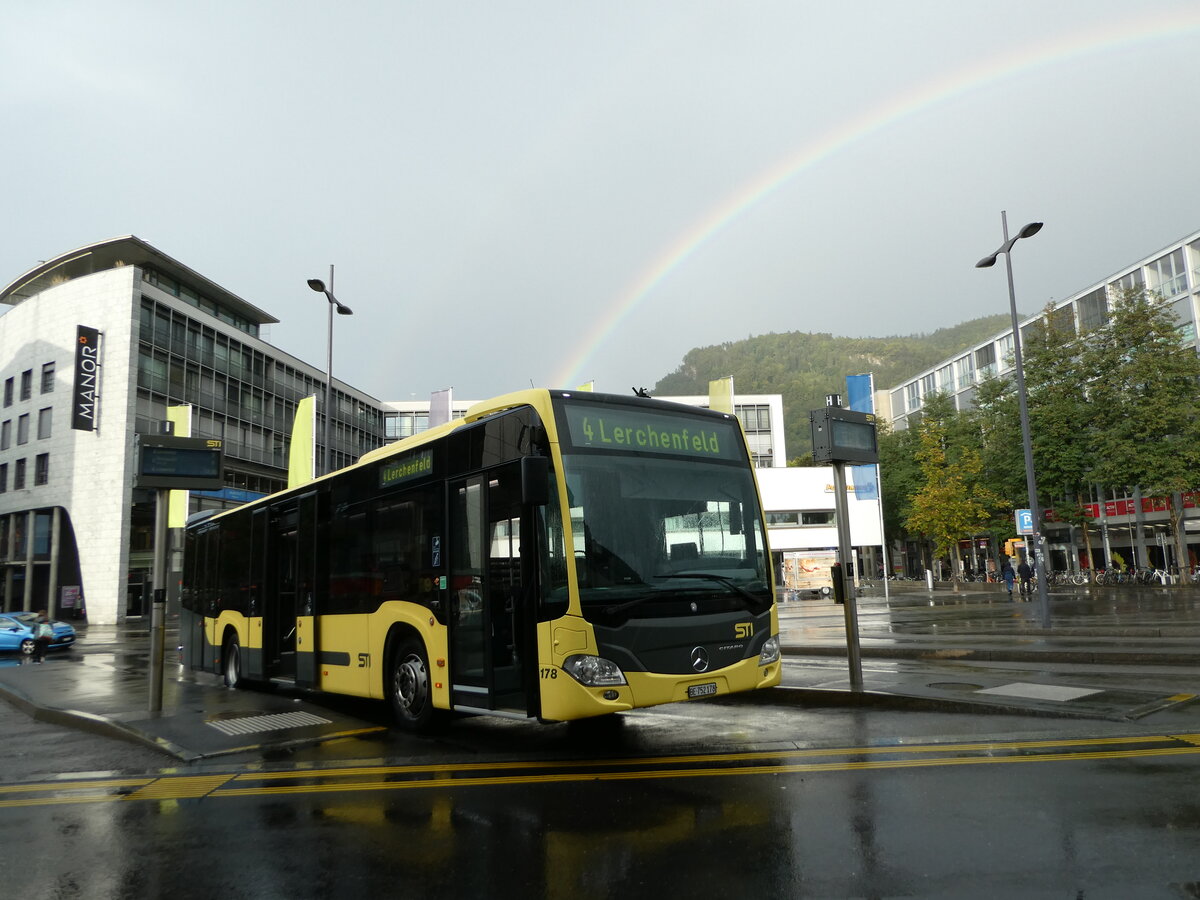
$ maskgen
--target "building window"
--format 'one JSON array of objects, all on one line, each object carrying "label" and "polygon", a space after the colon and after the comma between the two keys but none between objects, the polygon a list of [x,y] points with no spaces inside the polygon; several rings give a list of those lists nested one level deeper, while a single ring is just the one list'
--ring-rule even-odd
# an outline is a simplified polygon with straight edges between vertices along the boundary
[{"label": "building window", "polygon": [[1185,343],[1191,343],[1195,341],[1196,335],[1196,328],[1193,314],[1192,301],[1191,297],[1184,297],[1172,304],[1170,308],[1177,321],[1177,326],[1181,339]]},{"label": "building window", "polygon": [[999,338],[997,342],[1000,350],[1000,358],[1003,362],[1006,369],[1014,366],[1015,347],[1013,335],[1010,333]]},{"label": "building window", "polygon": [[919,409],[921,405],[920,388],[918,383],[914,382],[906,386],[906,394],[907,410],[911,412]]},{"label": "building window", "polygon": [[766,513],[767,526],[774,527],[821,526],[836,525],[835,511],[781,511]]},{"label": "building window", "polygon": [[15,462],[13,485],[14,490],[20,490],[25,488],[26,466],[26,459],[20,459]]},{"label": "building window", "polygon": [[955,365],[957,387],[960,389],[968,387],[972,385],[974,381],[974,370],[971,354],[956,360]]},{"label": "building window", "polygon": [[29,414],[23,414],[18,418],[17,433],[17,444],[22,445],[27,443],[29,439],[29,434],[30,418]]},{"label": "building window", "polygon": [[36,456],[35,463],[35,474],[34,485],[43,485],[48,484],[49,453],[44,453]]},{"label": "building window", "polygon": [[4,406],[9,407],[12,405],[14,396],[14,378],[11,377],[5,380],[4,395]]},{"label": "building window", "polygon": [[1136,290],[1144,287],[1144,281],[1141,269],[1135,269],[1115,281],[1110,283],[1110,286],[1118,293],[1128,290]]},{"label": "building window", "polygon": [[4,493],[7,492],[8,486],[8,464],[6,463],[0,465],[0,493]]},{"label": "building window", "polygon": [[26,370],[21,374],[20,395],[20,400],[29,400],[32,394],[32,370]]},{"label": "building window", "polygon": [[1058,336],[1069,338],[1076,334],[1076,328],[1074,312],[1072,305],[1068,304],[1052,311],[1048,317],[1048,325]]},{"label": "building window", "polygon": [[976,368],[982,377],[994,374],[996,370],[996,353],[994,344],[989,344],[975,351],[975,362]]},{"label": "building window", "polygon": [[1108,303],[1105,289],[1101,288],[1082,297],[1077,302],[1077,313],[1081,331],[1089,331],[1104,325],[1108,319]]},{"label": "building window", "polygon": [[41,376],[41,393],[46,394],[54,391],[55,379],[55,362],[43,364]]},{"label": "building window", "polygon": [[735,414],[741,420],[744,429],[747,433],[764,432],[770,432],[770,408],[766,406],[740,406],[735,408]]},{"label": "building window", "polygon": [[7,450],[11,446],[12,428],[12,420],[5,420],[0,427],[0,450]]},{"label": "building window", "polygon": [[1150,278],[1149,287],[1165,298],[1169,298],[1186,290],[1187,285],[1183,249],[1179,248],[1171,253],[1151,263],[1147,267]]},{"label": "building window", "polygon": [[51,437],[52,427],[52,408],[48,407],[39,410],[38,420],[37,439],[42,440]]}]

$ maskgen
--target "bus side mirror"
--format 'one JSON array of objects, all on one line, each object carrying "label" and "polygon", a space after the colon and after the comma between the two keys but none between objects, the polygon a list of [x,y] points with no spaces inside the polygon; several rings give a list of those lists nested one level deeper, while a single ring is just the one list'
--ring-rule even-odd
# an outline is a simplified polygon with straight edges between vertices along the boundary
[{"label": "bus side mirror", "polygon": [[521,461],[521,499],[523,504],[537,506],[543,506],[549,504],[549,468],[550,460],[545,457],[523,457]]}]

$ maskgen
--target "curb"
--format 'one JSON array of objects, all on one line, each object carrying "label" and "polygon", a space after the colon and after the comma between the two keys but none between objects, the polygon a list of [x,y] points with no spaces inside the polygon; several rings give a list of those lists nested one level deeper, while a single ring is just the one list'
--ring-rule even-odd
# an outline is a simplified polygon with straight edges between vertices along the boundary
[{"label": "curb", "polygon": [[0,683],[0,696],[32,719],[54,725],[72,728],[99,736],[126,741],[153,749],[185,762],[193,762],[203,757],[162,738],[153,738],[136,729],[108,717],[81,711],[39,706],[11,686]]},{"label": "curb", "polygon": [[967,699],[956,697],[937,697],[869,690],[859,692],[836,688],[810,688],[779,686],[768,690],[736,695],[739,703],[782,703],[806,707],[880,709],[906,711],[1003,714],[1047,718],[1093,719],[1111,721],[1131,721],[1132,717],[1122,714],[1107,714],[1100,711],[1060,706],[1017,705],[999,700]]},{"label": "curb", "polygon": [[[902,647],[875,647],[860,645],[860,656],[887,659],[950,660],[958,661],[969,660],[992,662],[1020,662],[1120,665],[1200,666],[1200,652],[1126,652],[1114,650],[1061,650],[1045,651],[1008,648],[998,649],[982,649],[950,646],[938,647],[929,645]],[[788,645],[781,648],[783,655],[801,656],[826,656],[849,658],[846,646],[829,645],[807,646]]]}]

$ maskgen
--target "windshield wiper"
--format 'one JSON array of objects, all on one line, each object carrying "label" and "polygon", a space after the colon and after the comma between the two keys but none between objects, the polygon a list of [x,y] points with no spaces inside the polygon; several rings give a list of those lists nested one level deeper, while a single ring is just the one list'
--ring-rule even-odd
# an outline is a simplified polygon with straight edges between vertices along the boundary
[{"label": "windshield wiper", "polygon": [[727,577],[713,573],[677,573],[652,576],[657,579],[689,578],[712,581],[726,587],[750,602],[756,607],[764,607],[762,599]]}]

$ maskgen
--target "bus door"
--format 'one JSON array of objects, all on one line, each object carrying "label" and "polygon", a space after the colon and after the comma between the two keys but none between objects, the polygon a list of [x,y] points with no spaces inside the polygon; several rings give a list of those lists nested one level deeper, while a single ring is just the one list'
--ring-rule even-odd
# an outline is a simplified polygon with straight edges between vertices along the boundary
[{"label": "bus door", "polygon": [[267,677],[295,680],[297,684],[313,684],[315,680],[315,636],[313,630],[316,552],[314,547],[316,494],[311,493],[272,508],[268,528],[266,563],[267,588],[264,598],[263,652]]},{"label": "bus door", "polygon": [[454,706],[465,709],[503,711],[524,717],[532,715],[528,694],[537,660],[524,588],[533,573],[523,565],[521,550],[521,485],[519,464],[510,464],[482,474],[450,482],[450,665]]}]

